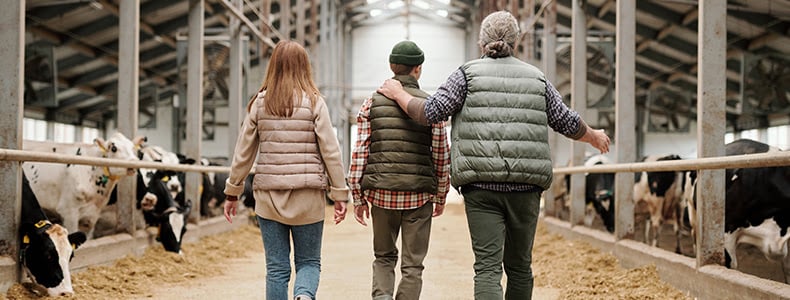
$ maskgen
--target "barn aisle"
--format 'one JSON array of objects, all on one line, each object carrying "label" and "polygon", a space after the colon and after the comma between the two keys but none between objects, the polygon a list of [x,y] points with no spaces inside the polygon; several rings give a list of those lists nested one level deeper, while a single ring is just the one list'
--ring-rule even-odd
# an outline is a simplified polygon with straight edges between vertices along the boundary
[{"label": "barn aisle", "polygon": [[[462,204],[449,204],[444,215],[434,220],[432,235],[433,239],[425,264],[423,294],[423,299],[472,299],[473,292],[472,281],[473,274],[472,265],[473,259]],[[370,228],[361,226],[349,214],[344,222],[336,226],[328,224],[325,229],[321,282],[318,293],[319,299],[369,299],[371,282],[372,242],[372,232]],[[247,257],[231,259],[228,265],[228,270],[225,274],[207,279],[193,280],[189,282],[155,287],[146,295],[131,299],[165,299],[177,294],[180,299],[263,299],[265,266],[265,259],[260,246],[256,246],[255,251]],[[552,288],[538,288],[535,293],[535,300],[558,299],[560,290]],[[332,211],[327,209],[328,217]]]},{"label": "barn aisle", "polygon": [[[261,243],[255,227],[251,226],[231,233],[205,238],[199,242],[186,245],[184,259],[157,249],[150,249],[142,258],[123,258],[112,266],[99,266],[79,271],[74,277],[76,299],[263,299],[265,266]],[[630,270],[621,269],[613,256],[601,253],[585,243],[566,240],[539,227],[534,259],[535,288],[534,299],[686,299],[684,294],[660,281],[654,267],[649,266]],[[447,205],[444,216],[434,219],[431,247],[425,265],[423,299],[473,299],[473,258],[462,204],[458,200]],[[372,254],[371,229],[359,226],[350,214],[344,222],[336,226],[329,224],[325,227],[322,274],[318,295],[320,299],[369,299]],[[23,287],[18,285],[9,290],[8,299],[39,299]],[[327,216],[332,214],[327,206]]]}]

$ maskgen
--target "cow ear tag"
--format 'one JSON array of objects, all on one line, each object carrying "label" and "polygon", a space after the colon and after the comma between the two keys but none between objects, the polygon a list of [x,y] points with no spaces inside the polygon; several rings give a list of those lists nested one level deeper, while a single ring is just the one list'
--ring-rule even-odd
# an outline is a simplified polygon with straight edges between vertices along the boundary
[{"label": "cow ear tag", "polygon": [[42,220],[38,222],[34,225],[37,229],[39,229],[47,225],[48,222],[44,220]]},{"label": "cow ear tag", "polygon": [[30,239],[28,235],[24,235],[23,238],[23,239],[22,243],[24,244],[28,244],[30,243]]},{"label": "cow ear tag", "polygon": [[168,182],[170,180],[169,176],[164,176],[161,180],[161,181],[166,182]]}]

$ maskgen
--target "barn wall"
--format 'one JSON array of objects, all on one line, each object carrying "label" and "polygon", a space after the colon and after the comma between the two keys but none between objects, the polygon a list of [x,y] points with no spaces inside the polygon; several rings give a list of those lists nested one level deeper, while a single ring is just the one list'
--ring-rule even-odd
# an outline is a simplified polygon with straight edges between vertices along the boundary
[{"label": "barn wall", "polygon": [[[355,103],[351,109],[351,114],[355,115],[363,98],[369,97],[384,80],[393,76],[389,66],[388,57],[393,46],[406,38],[405,20],[401,17],[381,24],[359,27],[351,32],[353,57],[352,63],[352,97]],[[449,75],[465,62],[465,31],[459,28],[437,24],[422,20],[412,18],[410,28],[410,35],[409,40],[413,41],[425,52],[425,61],[423,65],[423,73],[420,79],[421,88],[431,93],[435,91],[441,83],[445,81]]]}]

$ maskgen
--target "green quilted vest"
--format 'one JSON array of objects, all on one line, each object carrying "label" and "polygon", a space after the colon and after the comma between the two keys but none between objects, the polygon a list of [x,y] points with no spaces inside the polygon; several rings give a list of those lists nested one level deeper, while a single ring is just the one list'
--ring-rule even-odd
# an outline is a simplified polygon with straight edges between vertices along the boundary
[{"label": "green quilted vest", "polygon": [[527,183],[547,189],[552,181],[552,167],[548,142],[548,132],[545,95],[546,85],[543,73],[535,67],[512,57],[499,58],[495,59],[487,57],[466,63],[462,67],[466,77],[468,93],[462,109],[453,116],[451,135],[451,184],[456,187],[471,183],[493,182],[502,183]]},{"label": "green quilted vest", "polygon": [[[376,93],[373,97],[370,113],[371,132],[368,161],[362,179],[361,186],[363,190],[376,189],[395,191],[422,192],[435,193],[438,185],[438,179],[436,178],[432,158],[432,128],[428,126],[422,126],[411,120],[396,102]],[[395,76],[394,78],[400,81],[407,92],[416,97],[427,98],[429,95],[420,89],[416,79],[411,76]]]}]

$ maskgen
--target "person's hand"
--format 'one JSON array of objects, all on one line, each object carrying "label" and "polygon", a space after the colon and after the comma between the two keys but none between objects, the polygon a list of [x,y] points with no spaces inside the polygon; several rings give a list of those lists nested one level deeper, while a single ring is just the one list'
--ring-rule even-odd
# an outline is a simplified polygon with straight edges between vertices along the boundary
[{"label": "person's hand", "polygon": [[432,217],[438,217],[442,215],[444,211],[445,205],[445,204],[438,203],[434,203],[434,208],[433,212]]},{"label": "person's hand", "polygon": [[591,145],[597,149],[603,154],[609,152],[610,139],[603,129],[598,129],[596,130],[592,130],[593,138],[590,142]]},{"label": "person's hand", "polygon": [[609,148],[610,140],[608,136],[603,129],[593,129],[588,127],[586,132],[579,140],[587,143],[597,149],[603,154],[609,152]]},{"label": "person's hand", "polygon": [[236,216],[237,212],[238,204],[238,198],[235,196],[226,196],[226,199],[224,203],[224,215],[226,219],[229,223],[232,223],[232,217]]},{"label": "person's hand", "polygon": [[381,86],[377,91],[386,97],[391,99],[395,99],[399,92],[404,92],[402,85],[398,80],[392,79],[386,79]]},{"label": "person's hand", "polygon": [[335,201],[334,204],[334,220],[335,224],[338,224],[344,220],[347,212],[347,201]]},{"label": "person's hand", "polygon": [[364,226],[368,226],[367,225],[365,221],[365,218],[369,218],[370,216],[369,208],[367,204],[363,205],[355,206],[354,210],[355,218],[357,222]]}]

